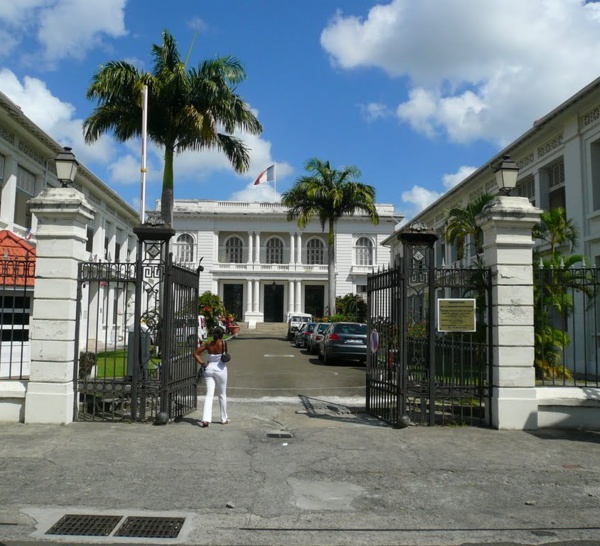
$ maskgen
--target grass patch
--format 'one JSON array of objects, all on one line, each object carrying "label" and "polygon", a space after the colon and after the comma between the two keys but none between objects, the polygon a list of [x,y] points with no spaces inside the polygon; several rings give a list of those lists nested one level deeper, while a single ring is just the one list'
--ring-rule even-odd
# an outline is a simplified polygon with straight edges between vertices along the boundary
[{"label": "grass patch", "polygon": [[96,373],[98,378],[121,378],[127,376],[127,367],[128,351],[124,349],[97,353],[96,359],[97,371]]}]

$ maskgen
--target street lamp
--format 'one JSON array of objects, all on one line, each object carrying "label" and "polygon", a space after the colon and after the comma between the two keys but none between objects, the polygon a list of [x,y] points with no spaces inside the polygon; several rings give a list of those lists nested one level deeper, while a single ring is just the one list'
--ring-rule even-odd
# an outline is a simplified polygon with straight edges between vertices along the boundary
[{"label": "street lamp", "polygon": [[62,187],[69,187],[74,181],[77,170],[79,164],[72,152],[70,147],[64,147],[55,159],[57,175],[58,180],[61,182]]},{"label": "street lamp", "polygon": [[518,175],[519,169],[515,162],[511,160],[509,155],[504,155],[501,163],[498,164],[494,170],[497,184],[500,192],[507,196],[510,195],[511,191],[515,188]]}]

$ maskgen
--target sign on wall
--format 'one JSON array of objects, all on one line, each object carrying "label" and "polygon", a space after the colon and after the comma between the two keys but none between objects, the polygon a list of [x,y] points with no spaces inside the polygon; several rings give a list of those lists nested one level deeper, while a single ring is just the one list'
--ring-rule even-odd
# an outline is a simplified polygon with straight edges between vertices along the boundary
[{"label": "sign on wall", "polygon": [[437,300],[438,306],[437,312],[438,316],[437,329],[440,332],[472,332],[476,331],[476,302],[474,298],[441,298]]}]

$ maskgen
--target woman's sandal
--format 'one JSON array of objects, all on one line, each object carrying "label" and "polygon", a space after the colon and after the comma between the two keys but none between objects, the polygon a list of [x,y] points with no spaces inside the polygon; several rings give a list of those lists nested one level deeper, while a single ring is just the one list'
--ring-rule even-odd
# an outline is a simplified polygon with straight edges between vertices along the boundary
[{"label": "woman's sandal", "polygon": [[226,425],[230,423],[230,422],[227,418],[227,420],[221,422],[222,425]]},{"label": "woman's sandal", "polygon": [[206,428],[210,426],[209,425],[210,423],[202,421],[201,420],[200,425],[202,428]]}]

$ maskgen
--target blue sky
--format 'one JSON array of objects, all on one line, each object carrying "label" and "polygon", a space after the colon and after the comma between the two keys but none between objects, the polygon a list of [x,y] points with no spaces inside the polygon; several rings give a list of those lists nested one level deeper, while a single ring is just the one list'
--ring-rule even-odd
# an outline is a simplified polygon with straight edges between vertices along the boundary
[{"label": "blue sky", "polygon": [[[81,124],[95,106],[84,95],[94,73],[101,64],[111,60],[127,60],[142,69],[151,69],[151,45],[160,42],[164,28],[174,34],[183,57],[192,45],[190,65],[220,54],[239,57],[248,76],[237,91],[252,106],[264,128],[261,136],[240,135],[252,150],[252,166],[246,175],[235,174],[223,156],[215,152],[187,153],[175,158],[175,198],[275,200],[303,174],[306,161],[315,156],[338,168],[355,164],[362,172],[361,181],[376,187],[377,202],[394,204],[397,214],[411,217],[529,128],[532,123],[600,75],[600,6],[583,0],[399,0],[285,0],[20,0],[0,3],[0,88],[36,123],[62,145],[70,145],[79,160],[139,210],[141,151],[140,141],[118,144],[109,135],[92,146],[83,143]],[[146,208],[152,208],[161,191],[162,152],[149,145]],[[257,175],[273,163],[277,164],[276,193],[273,185],[252,186]]]}]

